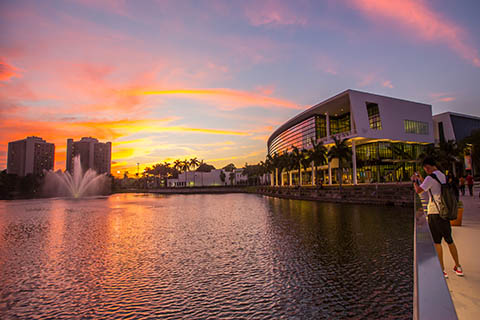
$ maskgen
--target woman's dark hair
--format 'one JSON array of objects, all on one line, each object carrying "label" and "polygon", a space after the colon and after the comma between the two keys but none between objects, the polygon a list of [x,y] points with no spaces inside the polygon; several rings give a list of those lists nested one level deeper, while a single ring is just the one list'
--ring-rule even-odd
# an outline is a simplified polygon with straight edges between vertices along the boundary
[{"label": "woman's dark hair", "polygon": [[432,166],[436,166],[436,162],[434,158],[430,157],[425,157],[423,161],[422,162],[422,166],[428,165]]}]

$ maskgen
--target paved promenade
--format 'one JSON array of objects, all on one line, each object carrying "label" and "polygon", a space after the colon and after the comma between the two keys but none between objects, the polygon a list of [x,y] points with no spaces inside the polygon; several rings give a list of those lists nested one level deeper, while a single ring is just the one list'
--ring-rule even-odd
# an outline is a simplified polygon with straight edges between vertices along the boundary
[{"label": "paved promenade", "polygon": [[449,276],[447,281],[459,320],[472,320],[480,319],[480,200],[478,196],[480,190],[477,186],[475,193],[475,197],[463,196],[460,200],[464,203],[463,226],[452,227],[454,242],[455,240],[459,253],[460,263],[462,266],[465,274],[464,278],[456,276],[453,270],[454,263],[449,253],[447,245],[443,241],[445,268]]}]

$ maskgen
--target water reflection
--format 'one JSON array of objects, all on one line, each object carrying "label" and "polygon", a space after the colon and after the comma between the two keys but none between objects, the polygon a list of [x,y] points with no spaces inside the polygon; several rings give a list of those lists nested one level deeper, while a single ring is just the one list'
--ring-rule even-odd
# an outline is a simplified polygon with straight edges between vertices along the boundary
[{"label": "water reflection", "polygon": [[86,317],[115,318],[136,317],[187,318],[286,318],[290,317],[326,319],[352,317],[377,318],[410,318],[412,309],[412,218],[407,210],[369,206],[342,205],[278,199],[245,194],[156,196],[127,194],[77,201],[59,199],[0,202],[0,318],[52,317],[57,318]]}]

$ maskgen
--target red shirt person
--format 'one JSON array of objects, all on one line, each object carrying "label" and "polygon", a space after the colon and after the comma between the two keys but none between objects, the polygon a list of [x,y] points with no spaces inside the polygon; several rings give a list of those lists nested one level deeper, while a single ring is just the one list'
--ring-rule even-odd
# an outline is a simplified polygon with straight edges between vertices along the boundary
[{"label": "red shirt person", "polygon": [[472,175],[470,174],[468,174],[466,178],[467,185],[469,190],[470,196],[473,196],[473,188],[474,180]]}]

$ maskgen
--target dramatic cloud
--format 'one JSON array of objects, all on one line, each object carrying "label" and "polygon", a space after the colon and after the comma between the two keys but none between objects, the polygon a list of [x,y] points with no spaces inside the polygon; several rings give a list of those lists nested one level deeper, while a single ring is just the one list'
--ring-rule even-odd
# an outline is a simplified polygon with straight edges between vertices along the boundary
[{"label": "dramatic cloud", "polygon": [[0,81],[7,81],[14,77],[20,77],[19,72],[18,74],[18,69],[13,66],[8,64],[1,58],[0,59]]},{"label": "dramatic cloud", "polygon": [[301,109],[302,107],[290,101],[278,99],[273,97],[243,91],[221,88],[216,89],[184,89],[162,90],[140,91],[132,91],[140,95],[174,95],[201,98],[211,99],[216,100],[221,99],[222,103],[226,104],[225,107],[231,107],[235,108],[244,107],[250,107],[254,106],[258,107],[275,108]]},{"label": "dramatic cloud", "polygon": [[467,40],[467,31],[452,21],[436,12],[423,1],[419,0],[354,0],[353,2],[361,12],[374,21],[380,21],[382,17],[386,20],[397,23],[408,30],[408,36],[415,36],[428,41],[446,44],[461,57],[469,61],[477,67],[480,67],[480,58],[478,52]]}]

